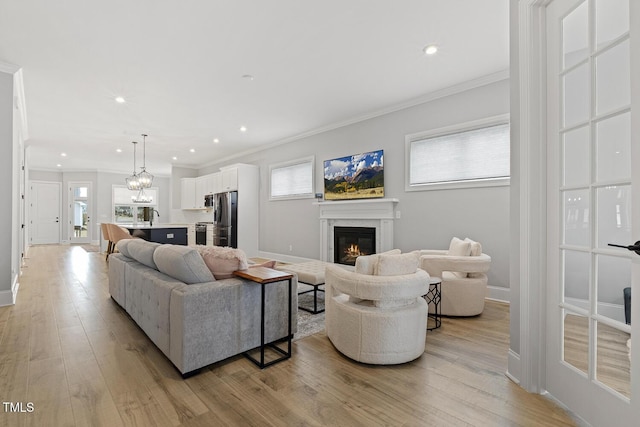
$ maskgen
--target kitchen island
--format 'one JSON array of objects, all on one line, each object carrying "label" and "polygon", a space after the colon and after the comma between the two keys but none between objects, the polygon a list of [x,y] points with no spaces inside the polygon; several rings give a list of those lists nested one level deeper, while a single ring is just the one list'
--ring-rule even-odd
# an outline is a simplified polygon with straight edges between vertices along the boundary
[{"label": "kitchen island", "polygon": [[165,244],[188,245],[187,234],[188,226],[183,224],[157,224],[152,226],[148,225],[124,226],[132,236],[141,238],[148,241]]}]

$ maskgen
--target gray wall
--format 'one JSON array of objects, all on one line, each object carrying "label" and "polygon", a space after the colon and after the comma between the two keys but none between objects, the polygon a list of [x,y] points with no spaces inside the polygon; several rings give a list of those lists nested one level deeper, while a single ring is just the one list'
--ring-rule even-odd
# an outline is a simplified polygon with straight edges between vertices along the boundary
[{"label": "gray wall", "polygon": [[320,235],[318,209],[310,199],[275,201],[268,201],[268,168],[270,164],[315,155],[316,192],[323,192],[322,164],[324,160],[383,148],[385,159],[385,197],[399,199],[397,209],[401,211],[401,218],[394,221],[394,246],[405,251],[422,248],[447,248],[452,236],[469,237],[482,243],[485,252],[493,258],[488,284],[504,289],[509,287],[509,186],[468,189],[405,192],[405,136],[411,134],[503,114],[509,113],[509,80],[498,82],[438,99],[419,105],[325,132],[207,167],[198,171],[198,176],[213,172],[226,164],[241,162],[259,165],[261,177],[260,188],[260,251],[320,259]]}]

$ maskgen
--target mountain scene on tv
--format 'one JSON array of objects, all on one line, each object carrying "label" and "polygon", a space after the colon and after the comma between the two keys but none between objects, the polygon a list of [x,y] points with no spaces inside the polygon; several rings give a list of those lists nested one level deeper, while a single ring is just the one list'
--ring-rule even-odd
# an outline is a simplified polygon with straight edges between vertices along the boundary
[{"label": "mountain scene on tv", "polygon": [[341,200],[384,197],[383,151],[383,150],[376,151],[324,161],[324,194],[325,200]]}]

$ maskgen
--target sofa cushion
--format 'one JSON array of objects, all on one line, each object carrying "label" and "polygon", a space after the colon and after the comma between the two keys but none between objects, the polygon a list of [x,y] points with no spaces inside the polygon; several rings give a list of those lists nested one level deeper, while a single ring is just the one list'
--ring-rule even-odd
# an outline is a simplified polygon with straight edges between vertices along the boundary
[{"label": "sofa cushion", "polygon": [[217,280],[234,277],[232,272],[239,270],[244,270],[248,268],[248,264],[246,254],[240,249],[236,249],[228,247],[208,246],[200,245],[196,247],[209,270]]},{"label": "sofa cushion", "polygon": [[382,276],[391,276],[413,274],[417,271],[419,260],[418,254],[414,253],[408,253],[404,254],[383,254],[379,255],[375,273],[375,275]]},{"label": "sofa cushion", "polygon": [[129,252],[128,248],[129,244],[134,240],[132,239],[123,239],[119,241],[118,241],[116,245],[116,247],[119,252],[127,257],[132,258]]},{"label": "sofa cushion", "polygon": [[153,255],[156,249],[161,244],[153,242],[149,242],[141,239],[128,239],[129,243],[125,245],[129,253],[129,257],[134,259],[139,262],[149,267],[157,270],[157,266],[153,259]]},{"label": "sofa cushion", "polygon": [[215,279],[211,272],[207,267],[198,251],[192,247],[177,245],[172,245],[166,244],[158,246],[153,255],[153,259],[159,271],[183,282],[187,284],[193,284],[214,281]]}]

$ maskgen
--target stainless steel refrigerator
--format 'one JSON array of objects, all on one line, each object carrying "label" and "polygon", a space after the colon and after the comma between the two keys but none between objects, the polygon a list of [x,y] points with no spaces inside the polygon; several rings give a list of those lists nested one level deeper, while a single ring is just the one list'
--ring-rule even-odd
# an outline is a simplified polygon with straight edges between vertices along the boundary
[{"label": "stainless steel refrigerator", "polygon": [[237,191],[218,193],[214,195],[214,211],[213,244],[216,246],[225,246],[237,248]]}]

